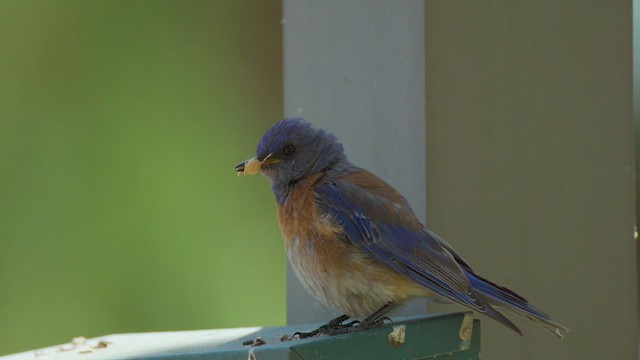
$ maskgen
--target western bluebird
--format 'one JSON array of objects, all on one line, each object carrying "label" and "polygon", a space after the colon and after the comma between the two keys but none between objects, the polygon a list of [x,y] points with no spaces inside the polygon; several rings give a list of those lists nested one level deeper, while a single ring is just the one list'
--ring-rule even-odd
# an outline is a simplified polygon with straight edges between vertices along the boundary
[{"label": "western bluebird", "polygon": [[[305,288],[325,305],[345,313],[314,332],[299,335],[307,336],[319,333],[332,334],[354,332],[381,325],[386,319],[383,314],[412,297],[429,297],[457,303],[490,317],[521,335],[521,331],[494,306],[527,320],[561,337],[561,330],[567,330],[521,296],[476,274],[465,260],[439,236],[427,229],[415,216],[406,199],[388,184],[371,173],[352,164],[345,155],[342,144],[333,135],[322,129],[316,129],[300,118],[287,118],[277,123],[267,131],[257,146],[256,157],[241,163],[235,168],[239,175],[262,173],[270,180],[277,204],[279,224],[282,232],[289,261]],[[350,317],[365,318],[362,322],[342,323]]]}]

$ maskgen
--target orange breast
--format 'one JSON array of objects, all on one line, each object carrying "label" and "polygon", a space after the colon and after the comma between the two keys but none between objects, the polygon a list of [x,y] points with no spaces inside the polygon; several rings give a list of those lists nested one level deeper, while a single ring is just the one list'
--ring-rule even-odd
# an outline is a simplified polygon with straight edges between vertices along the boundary
[{"label": "orange breast", "polygon": [[339,224],[330,216],[319,214],[313,189],[323,174],[318,174],[297,184],[290,194],[285,203],[278,207],[279,224],[283,233],[288,257],[294,271],[307,290],[324,304],[351,316],[365,317],[371,314],[389,302],[401,303],[408,297],[429,295],[427,289],[383,264],[380,264],[352,244]]}]

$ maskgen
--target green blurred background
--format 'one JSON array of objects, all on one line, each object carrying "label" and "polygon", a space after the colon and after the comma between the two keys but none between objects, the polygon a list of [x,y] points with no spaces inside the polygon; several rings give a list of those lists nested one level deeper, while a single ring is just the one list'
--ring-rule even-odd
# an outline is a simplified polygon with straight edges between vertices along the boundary
[{"label": "green blurred background", "polygon": [[97,336],[112,333],[285,324],[285,257],[277,225],[274,202],[267,182],[259,177],[236,177],[232,166],[253,154],[262,132],[282,116],[281,1],[39,1],[5,0],[0,3],[0,355],[66,342],[75,336]]}]

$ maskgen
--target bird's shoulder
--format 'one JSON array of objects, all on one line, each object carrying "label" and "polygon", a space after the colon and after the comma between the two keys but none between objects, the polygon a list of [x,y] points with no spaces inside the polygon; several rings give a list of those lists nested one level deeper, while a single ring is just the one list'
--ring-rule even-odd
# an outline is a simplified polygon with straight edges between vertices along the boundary
[{"label": "bird's shoulder", "polygon": [[367,170],[353,166],[337,174],[330,174],[314,184],[314,192],[321,211],[329,212],[333,209],[361,215],[373,220],[392,224],[401,225],[417,232],[422,231],[424,227],[414,214],[406,198],[388,183]]}]

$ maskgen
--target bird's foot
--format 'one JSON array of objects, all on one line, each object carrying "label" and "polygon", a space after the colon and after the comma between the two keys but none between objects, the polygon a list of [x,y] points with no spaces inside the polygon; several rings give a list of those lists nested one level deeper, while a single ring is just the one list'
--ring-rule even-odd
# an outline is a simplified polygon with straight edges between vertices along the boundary
[{"label": "bird's foot", "polygon": [[359,323],[359,321],[354,321],[344,324],[342,323],[350,317],[346,315],[342,315],[332,320],[316,329],[312,331],[306,332],[297,332],[293,334],[292,338],[297,338],[302,339],[322,334],[326,334],[328,335],[334,332],[339,332],[343,329],[347,329],[352,327]]},{"label": "bird's foot", "polygon": [[366,330],[383,326],[386,321],[391,321],[391,319],[387,317],[383,317],[379,319],[373,320],[366,319],[362,321],[352,321],[344,324],[342,323],[350,317],[344,315],[343,316],[336,318],[314,330],[309,332],[297,332],[293,334],[293,338],[297,338],[302,339],[319,335],[326,335],[331,336],[355,333]]},{"label": "bird's foot", "polygon": [[366,319],[361,322],[355,326],[354,326],[349,329],[349,333],[354,333],[366,330],[380,327],[385,325],[385,321],[389,321],[389,322],[393,321],[390,318],[386,317],[382,317],[382,318],[372,321]]},{"label": "bird's foot", "polygon": [[385,321],[391,321],[391,319],[387,317],[385,317],[375,320],[370,320],[366,319],[362,321],[353,321],[347,324],[342,324],[338,326],[330,328],[326,328],[320,329],[320,334],[331,336],[347,334],[355,333],[366,330],[380,327],[385,325]]}]

